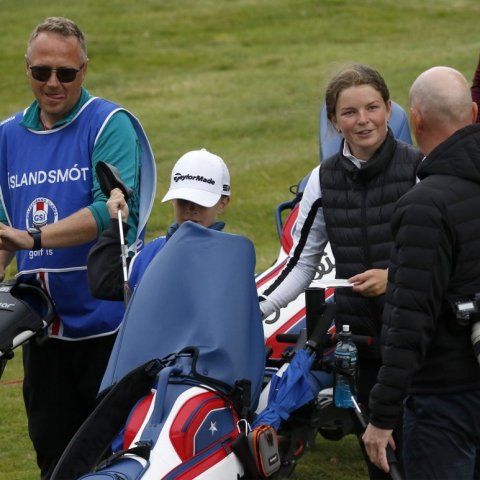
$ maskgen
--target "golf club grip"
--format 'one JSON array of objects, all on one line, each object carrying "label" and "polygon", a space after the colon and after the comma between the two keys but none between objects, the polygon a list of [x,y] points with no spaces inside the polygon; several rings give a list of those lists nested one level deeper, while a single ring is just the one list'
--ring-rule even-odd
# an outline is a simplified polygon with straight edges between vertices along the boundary
[{"label": "golf club grip", "polygon": [[388,444],[386,448],[386,453],[387,459],[388,465],[389,463],[390,470],[389,474],[392,480],[403,480],[403,479],[402,475],[398,466],[398,460],[396,456],[395,452],[392,447]]}]

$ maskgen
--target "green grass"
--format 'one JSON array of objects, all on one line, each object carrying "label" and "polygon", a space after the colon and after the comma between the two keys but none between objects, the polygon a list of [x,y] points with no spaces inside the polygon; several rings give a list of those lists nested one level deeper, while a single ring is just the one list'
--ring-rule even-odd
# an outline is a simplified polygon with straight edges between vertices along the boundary
[{"label": "green grass", "polygon": [[[25,77],[23,57],[27,36],[36,23],[48,15],[67,15],[76,20],[87,34],[90,61],[86,84],[90,91],[123,104],[140,118],[151,140],[158,165],[158,198],[167,190],[169,172],[176,159],[186,151],[203,146],[223,156],[231,170],[233,200],[225,217],[230,231],[245,234],[255,242],[259,271],[269,265],[275,257],[277,244],[273,214],[275,205],[289,197],[288,187],[296,182],[318,162],[318,112],[324,88],[332,72],[341,65],[353,61],[370,63],[383,73],[397,102],[405,106],[409,86],[418,73],[434,64],[448,64],[472,77],[479,50],[476,20],[480,6],[475,0],[376,1],[320,0],[146,0],[135,2],[115,0],[105,3],[96,0],[39,2],[25,1],[1,0],[2,66],[0,97],[0,118],[23,108],[31,101],[31,93]],[[171,208],[158,202],[151,218],[149,237],[162,233],[171,220]]]},{"label": "green grass", "polygon": [[28,437],[26,418],[24,412],[21,384],[22,375],[21,358],[21,352],[17,352],[15,358],[8,363],[0,382],[0,480],[29,480],[38,479],[34,453]]},{"label": "green grass", "polygon": [[[420,72],[434,65],[448,65],[458,69],[471,79],[480,53],[478,26],[480,7],[478,0],[365,0],[361,2],[345,0],[112,0],[80,0],[39,2],[35,0],[0,0],[0,34],[2,41],[0,88],[0,119],[24,108],[31,102],[31,93],[25,75],[24,55],[27,38],[34,26],[48,15],[64,15],[72,18],[86,31],[90,57],[86,85],[93,94],[106,97],[127,107],[140,119],[151,141],[158,165],[158,200],[168,188],[170,170],[177,158],[188,150],[205,147],[222,156],[230,167],[232,178],[232,201],[225,217],[229,231],[243,234],[253,240],[257,254],[257,272],[273,263],[279,247],[274,220],[274,210],[278,203],[291,198],[288,188],[296,183],[318,163],[318,115],[323,92],[329,77],[339,66],[353,61],[367,63],[379,69],[387,80],[393,99],[406,107],[409,86]],[[31,480],[37,478],[26,430],[19,385],[0,385],[0,479]],[[365,478],[355,442],[320,442],[298,468],[297,478]],[[172,217],[170,207],[157,201],[149,225],[149,238],[164,232]],[[22,377],[16,358],[2,380]]]}]

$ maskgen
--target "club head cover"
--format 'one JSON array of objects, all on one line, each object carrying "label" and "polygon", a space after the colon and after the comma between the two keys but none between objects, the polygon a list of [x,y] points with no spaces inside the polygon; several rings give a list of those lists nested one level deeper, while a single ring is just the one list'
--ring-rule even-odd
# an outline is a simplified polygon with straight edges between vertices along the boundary
[{"label": "club head cover", "polygon": [[122,192],[127,201],[133,194],[133,190],[125,185],[122,180],[119,173],[118,169],[114,166],[110,164],[103,161],[99,161],[96,166],[96,175],[99,182],[100,187],[105,196],[108,197],[110,196],[110,192],[115,188],[119,188]]}]

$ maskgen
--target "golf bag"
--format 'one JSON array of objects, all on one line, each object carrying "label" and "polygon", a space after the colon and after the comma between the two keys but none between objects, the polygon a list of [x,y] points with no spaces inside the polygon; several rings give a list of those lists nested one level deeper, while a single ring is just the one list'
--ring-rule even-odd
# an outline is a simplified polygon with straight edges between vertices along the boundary
[{"label": "golf bag", "polygon": [[98,406],[77,433],[65,451],[52,476],[52,480],[92,479],[180,479],[199,478],[223,480],[245,478],[245,467],[233,451],[235,441],[242,432],[240,418],[248,422],[256,407],[263,384],[265,365],[264,341],[254,277],[255,254],[252,243],[243,237],[207,229],[186,221],[150,263],[133,294],[124,317],[102,384]]},{"label": "golf bag", "polygon": [[54,319],[54,309],[52,301],[48,294],[39,287],[13,280],[0,283],[0,378],[8,360],[13,357],[14,349],[34,336],[40,334]]},{"label": "golf bag", "polygon": [[[269,354],[269,364],[273,366],[277,363],[281,365],[284,361],[282,357],[287,347],[293,347],[301,330],[306,328],[306,314],[305,293],[301,294],[278,312],[271,315],[263,321],[265,339]],[[256,286],[260,296],[278,277],[286,264],[293,244],[293,240],[299,208],[299,203],[309,176],[305,176],[297,186],[291,187],[291,191],[295,195],[293,199],[278,205],[276,211],[276,222],[280,243],[279,253],[273,264],[266,270],[256,276]],[[321,263],[317,269],[314,281],[322,280],[326,281],[335,279],[335,267],[333,255],[329,244],[327,244]],[[331,287],[326,293],[326,301],[333,301],[334,291]],[[284,211],[288,211],[285,221],[281,220]]]},{"label": "golf bag", "polygon": [[[323,351],[317,362],[318,370],[307,375],[318,395],[283,419],[275,436],[270,429],[250,431],[249,426],[267,405],[270,381],[301,347],[314,324],[307,319],[305,299],[299,301],[295,320],[280,320],[262,325],[258,303],[259,282],[272,275],[254,276],[254,250],[250,242],[243,237],[216,232],[189,222],[183,224],[147,268],[130,301],[102,383],[98,406],[69,444],[52,475],[52,480],[163,479],[253,479],[268,475],[274,480],[291,476],[306,447],[314,441],[317,432],[332,431],[344,435],[343,419],[332,409],[331,376],[321,369]],[[276,344],[278,353],[265,352],[264,338],[268,346]],[[291,224],[294,229],[297,210],[291,209]],[[268,334],[266,325],[274,325]],[[330,288],[327,297],[334,295]]]},{"label": "golf bag", "polygon": [[[283,308],[263,320],[265,343],[268,354],[267,358],[266,377],[271,379],[285,363],[290,361],[296,350],[303,347],[314,328],[314,316],[308,317],[306,310],[306,295],[304,291]],[[339,440],[354,430],[349,412],[333,408],[333,377],[328,364],[333,354],[333,345],[325,345],[322,354],[324,362],[322,367],[317,363],[309,378],[313,390],[319,392],[316,401],[310,404],[310,410],[303,408],[303,435],[306,445],[313,443],[317,431],[324,437],[330,440]],[[256,276],[256,286],[260,296],[277,278],[288,261],[288,255],[293,245],[293,236],[295,231],[300,202],[309,174],[296,185],[290,187],[293,198],[278,205],[275,214],[277,230],[280,242],[280,249],[276,260],[268,269]],[[314,287],[320,281],[326,283],[335,279],[335,267],[334,258],[329,244],[327,244],[320,264],[310,287]],[[266,406],[269,391],[268,386],[260,397],[258,412]],[[334,288],[325,288],[324,299],[328,304],[334,301]],[[333,321],[327,333],[331,335],[335,335],[335,327]]]},{"label": "golf bag", "polygon": [[[336,332],[333,322],[328,330],[319,331],[324,340],[319,352],[321,356],[311,368],[308,377],[312,390],[318,392],[316,399],[293,412],[290,418],[280,424],[279,433],[299,443],[313,443],[317,431],[327,440],[341,440],[347,433],[361,436],[368,420],[358,406],[353,413],[346,409],[335,408],[333,402],[332,374],[334,367],[332,361]],[[319,318],[320,303],[334,303],[334,288],[324,287],[335,279],[335,262],[328,243],[315,276],[309,288],[284,308],[263,320],[266,342],[269,354],[266,371],[272,378],[290,362],[298,350],[306,345],[315,334],[313,333],[324,320]],[[279,204],[276,211],[277,230],[281,245],[278,258],[268,270],[257,276],[256,283],[260,295],[272,284],[281,273],[288,260],[288,254],[292,247],[299,205],[308,177],[307,176],[289,190],[295,195],[292,200]],[[401,480],[401,475],[395,454],[391,448],[387,448],[387,459],[390,465],[390,475],[393,480]],[[262,416],[268,410],[270,381],[261,395],[257,415]],[[401,138],[404,133],[406,119],[404,115],[399,115],[392,127],[395,135]],[[356,336],[355,342],[370,343],[372,338]],[[285,221],[282,221],[282,213],[285,209],[289,211]],[[300,456],[291,458],[294,463]]]}]

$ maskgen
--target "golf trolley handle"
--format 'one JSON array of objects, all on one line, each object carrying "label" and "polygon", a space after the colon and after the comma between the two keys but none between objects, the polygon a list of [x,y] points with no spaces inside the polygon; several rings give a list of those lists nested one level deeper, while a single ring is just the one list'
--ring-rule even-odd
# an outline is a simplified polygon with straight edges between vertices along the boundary
[{"label": "golf trolley handle", "polygon": [[277,231],[278,235],[281,240],[282,236],[283,230],[282,212],[288,209],[293,210],[295,206],[299,203],[301,199],[310,174],[308,174],[299,181],[297,185],[293,185],[289,187],[290,192],[294,195],[294,199],[280,203],[276,208],[275,215]]},{"label": "golf trolley handle", "polygon": [[307,338],[306,347],[311,352],[321,353],[324,347],[328,344],[327,339],[328,339],[327,332],[331,325],[336,312],[336,305],[333,303],[325,303],[325,289],[321,288],[308,288],[305,290],[306,310]]},{"label": "golf trolley handle", "polygon": [[278,205],[275,212],[276,225],[277,229],[277,233],[280,239],[282,238],[283,226],[282,213],[283,211],[288,209],[292,210],[298,202],[298,199],[294,199],[292,200],[283,202]]},{"label": "golf trolley handle", "polygon": [[[336,310],[336,305],[332,303],[325,303],[325,289],[321,288],[313,287],[305,290],[306,308],[306,348],[309,353],[315,352],[318,354],[322,353],[323,348],[329,345],[328,336],[329,338],[328,330],[332,323]],[[301,337],[301,333],[281,333],[276,335],[276,340],[280,343],[297,343]]]},{"label": "golf trolley handle", "polygon": [[300,334],[298,333],[279,333],[281,334],[276,334],[275,339],[280,343],[296,343],[300,336]]},{"label": "golf trolley handle", "polygon": [[[375,338],[373,336],[365,335],[352,334],[351,336],[351,340],[357,345],[366,345],[368,346],[373,345],[377,342]],[[339,333],[329,334],[329,340],[332,345],[334,345],[338,342],[339,338]]]},{"label": "golf trolley handle", "polygon": [[[323,347],[332,346],[336,344],[338,340],[338,333],[328,333],[336,312],[336,305],[333,303],[327,303],[325,299],[325,288],[311,287],[305,290],[306,312],[306,320],[307,346],[317,349],[319,344]],[[356,345],[369,346],[373,345],[377,343],[377,339],[373,336],[367,335],[352,334],[352,340]],[[280,343],[297,343],[300,337],[300,333],[278,333],[275,338]]]},{"label": "golf trolley handle", "polygon": [[[301,335],[298,333],[281,333],[276,335],[276,340],[280,343],[295,343]],[[361,335],[352,334],[352,341],[357,345],[372,345],[376,343],[375,338],[371,336]],[[338,340],[338,334],[334,333],[333,334],[327,333],[328,344],[335,345]]]}]

